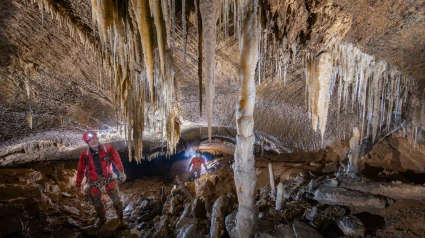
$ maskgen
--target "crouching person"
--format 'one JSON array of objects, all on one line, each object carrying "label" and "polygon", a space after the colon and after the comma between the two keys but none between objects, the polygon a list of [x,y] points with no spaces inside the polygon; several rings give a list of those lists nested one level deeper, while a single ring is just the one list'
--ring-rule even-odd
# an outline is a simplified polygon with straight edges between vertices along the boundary
[{"label": "crouching person", "polygon": [[81,184],[85,175],[87,178],[87,186],[85,190],[86,195],[88,195],[95,209],[97,216],[99,219],[96,225],[100,228],[106,221],[106,211],[102,199],[103,194],[107,194],[111,199],[117,215],[123,227],[127,227],[127,223],[123,220],[123,204],[120,198],[116,175],[113,171],[112,162],[119,171],[119,180],[125,183],[126,177],[120,157],[116,150],[110,145],[100,143],[97,134],[91,130],[83,134],[83,139],[88,145],[87,150],[83,151],[79,160],[75,191],[81,195]]}]

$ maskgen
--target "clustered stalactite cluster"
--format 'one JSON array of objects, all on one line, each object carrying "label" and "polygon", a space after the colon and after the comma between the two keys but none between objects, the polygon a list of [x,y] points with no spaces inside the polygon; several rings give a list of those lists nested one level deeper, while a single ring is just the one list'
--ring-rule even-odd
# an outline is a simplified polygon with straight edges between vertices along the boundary
[{"label": "clustered stalactite cluster", "polygon": [[412,80],[404,76],[396,69],[391,69],[387,63],[383,61],[377,61],[374,57],[364,53],[354,46],[350,44],[337,43],[330,52],[323,53],[316,57],[307,58],[306,63],[306,99],[312,119],[312,123],[314,131],[319,130],[322,136],[322,141],[325,132],[331,95],[336,91],[338,97],[337,116],[338,121],[341,113],[352,111],[358,111],[362,123],[358,126],[360,130],[360,138],[369,138],[374,142],[379,134],[390,132],[395,127],[400,125],[402,121],[401,118],[409,97],[413,84]]},{"label": "clustered stalactite cluster", "polygon": [[[243,7],[246,1],[229,0],[213,1],[202,0],[190,1],[182,1],[181,13],[177,13],[178,6],[175,0],[161,1],[157,0],[145,1],[120,1],[92,0],[92,8],[93,28],[97,29],[100,40],[100,47],[94,42],[92,34],[76,21],[61,12],[59,5],[50,0],[32,0],[38,3],[40,10],[49,12],[59,20],[59,24],[66,23],[72,35],[78,35],[84,44],[101,59],[103,67],[109,69],[109,74],[112,79],[112,89],[115,95],[114,101],[118,111],[118,119],[124,122],[126,137],[129,141],[134,141],[136,159],[142,158],[142,143],[144,127],[154,127],[153,117],[158,118],[170,153],[174,149],[179,137],[178,108],[174,93],[174,60],[177,20],[181,15],[181,35],[184,61],[183,74],[186,78],[186,61],[187,29],[190,23],[189,16],[193,11],[197,24],[198,36],[199,108],[202,115],[202,83],[205,81],[207,119],[209,128],[208,133],[210,139],[214,100],[215,54],[217,34],[225,38],[232,37],[239,40],[241,47]],[[280,79],[286,84],[288,68],[300,60],[300,56],[310,52],[312,58],[325,49],[329,49],[346,34],[351,24],[351,17],[341,13],[340,8],[331,1],[320,2],[316,1],[280,1],[273,0],[266,2],[260,1],[258,14],[259,22],[258,28],[259,38],[258,45],[259,59],[256,71],[258,82]],[[313,110],[312,115],[318,115]],[[101,48],[100,53],[96,49]]]}]

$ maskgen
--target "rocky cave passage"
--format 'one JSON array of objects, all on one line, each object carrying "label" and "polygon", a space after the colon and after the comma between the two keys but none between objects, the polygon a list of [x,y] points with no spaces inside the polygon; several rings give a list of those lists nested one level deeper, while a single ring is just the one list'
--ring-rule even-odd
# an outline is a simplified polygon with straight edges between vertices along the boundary
[{"label": "rocky cave passage", "polygon": [[[425,138],[425,53],[425,1],[401,0],[360,1],[336,0],[145,0],[1,0],[0,5],[0,216],[0,236],[7,237],[251,237],[332,237],[355,236],[380,237],[424,237],[425,191]],[[87,146],[80,138],[87,129],[99,132],[100,142],[113,145],[119,152],[130,180],[120,185],[128,228],[120,229],[110,200],[106,199],[108,222],[102,227],[94,227],[95,215],[90,203],[74,193],[77,159]],[[209,173],[194,181],[189,181],[186,165],[197,149],[208,159]]]}]

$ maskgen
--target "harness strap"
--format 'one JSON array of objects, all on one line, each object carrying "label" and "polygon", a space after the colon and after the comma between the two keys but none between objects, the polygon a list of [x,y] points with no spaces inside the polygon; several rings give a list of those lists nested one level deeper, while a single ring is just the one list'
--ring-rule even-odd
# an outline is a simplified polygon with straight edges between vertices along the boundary
[{"label": "harness strap", "polygon": [[101,190],[102,194],[106,193],[106,187],[111,181],[116,179],[111,175],[106,178],[99,177],[98,180],[95,181],[91,180],[90,181],[86,189],[88,191],[94,186]]},{"label": "harness strap", "polygon": [[[101,159],[102,160],[107,162],[105,169],[107,169],[111,163],[112,159],[107,150],[105,145],[102,144],[106,157]],[[85,157],[85,161],[87,168],[85,175],[88,179],[88,172],[90,169],[90,160],[89,158],[90,148],[87,148]],[[103,174],[103,171],[102,172]]]}]

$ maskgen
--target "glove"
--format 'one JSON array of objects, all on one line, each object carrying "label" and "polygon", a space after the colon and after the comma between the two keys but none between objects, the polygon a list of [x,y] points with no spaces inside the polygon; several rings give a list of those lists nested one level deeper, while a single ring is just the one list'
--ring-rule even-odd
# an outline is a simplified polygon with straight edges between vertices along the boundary
[{"label": "glove", "polygon": [[125,175],[124,171],[120,171],[119,174],[119,179],[123,184],[126,180],[126,173]]}]

